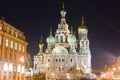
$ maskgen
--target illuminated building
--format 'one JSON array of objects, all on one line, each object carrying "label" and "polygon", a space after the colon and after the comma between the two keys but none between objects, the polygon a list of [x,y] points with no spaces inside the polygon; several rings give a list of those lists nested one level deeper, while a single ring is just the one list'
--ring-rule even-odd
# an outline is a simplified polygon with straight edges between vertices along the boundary
[{"label": "illuminated building", "polygon": [[61,12],[61,21],[58,25],[58,28],[55,33],[55,36],[52,35],[52,29],[50,29],[50,35],[46,38],[47,44],[47,48],[46,48],[44,53],[43,49],[44,45],[42,42],[42,38],[39,46],[39,52],[38,54],[34,56],[34,69],[39,72],[45,72],[47,76],[48,77],[55,76],[59,76],[63,74],[63,75],[69,71],[70,71],[72,67],[76,66],[76,69],[80,69],[84,74],[91,74],[91,55],[89,47],[89,40],[87,36],[88,30],[86,26],[85,27],[84,18],[82,15],[82,19],[81,24],[78,28],[78,40],[72,28],[69,31],[69,26],[66,22],[65,16],[66,14],[66,12],[63,4],[63,8]]},{"label": "illuminated building", "polygon": [[24,80],[24,77],[22,76],[24,72],[24,70],[26,66],[26,48],[28,43],[25,41],[25,37],[24,33],[19,30],[16,28],[12,26],[6,22],[2,19],[1,21],[0,19],[0,80]]},{"label": "illuminated building", "polygon": [[101,78],[110,79],[116,80],[120,80],[120,55],[116,60],[109,65],[104,68],[106,69],[102,72],[101,73]]}]

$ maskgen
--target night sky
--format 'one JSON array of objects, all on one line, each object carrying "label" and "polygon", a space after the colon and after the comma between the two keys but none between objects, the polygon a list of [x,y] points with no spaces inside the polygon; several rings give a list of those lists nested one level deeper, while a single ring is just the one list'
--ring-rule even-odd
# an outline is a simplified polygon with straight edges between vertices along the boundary
[{"label": "night sky", "polygon": [[53,34],[58,27],[59,26],[57,26],[60,21],[61,17],[60,12],[62,8],[62,2],[64,1],[65,6],[65,10],[67,11],[66,19],[68,24],[69,24],[69,30],[71,26],[72,26],[76,32],[79,25],[81,25],[81,15],[84,15],[85,19],[86,26],[87,26],[89,31],[88,36],[88,37],[90,41],[90,46],[92,57],[92,67],[94,70],[94,71],[98,70],[97,71],[104,69],[104,65],[108,65],[116,59],[120,54],[120,2],[116,2],[120,0],[116,0],[106,0],[30,0],[11,0],[5,1],[7,0],[4,0],[0,1],[0,17],[4,17],[5,21],[19,29],[25,34],[27,42],[29,43],[27,52],[33,56],[34,55],[38,53],[39,49],[38,45],[39,45],[40,40],[40,36],[43,35],[43,41],[46,45],[46,38],[49,34],[49,28],[52,27],[53,29]]}]

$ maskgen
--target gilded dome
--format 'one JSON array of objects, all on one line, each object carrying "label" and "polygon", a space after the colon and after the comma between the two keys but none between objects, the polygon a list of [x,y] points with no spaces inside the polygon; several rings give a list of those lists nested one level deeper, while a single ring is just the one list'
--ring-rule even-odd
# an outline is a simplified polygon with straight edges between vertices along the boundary
[{"label": "gilded dome", "polygon": [[85,27],[84,19],[82,15],[82,22],[80,23],[82,23],[78,28],[78,33],[84,32],[83,33],[85,32],[85,34],[88,30],[86,25]]},{"label": "gilded dome", "polygon": [[85,31],[87,31],[88,30],[86,26],[84,25],[82,25],[78,27],[78,32]]}]

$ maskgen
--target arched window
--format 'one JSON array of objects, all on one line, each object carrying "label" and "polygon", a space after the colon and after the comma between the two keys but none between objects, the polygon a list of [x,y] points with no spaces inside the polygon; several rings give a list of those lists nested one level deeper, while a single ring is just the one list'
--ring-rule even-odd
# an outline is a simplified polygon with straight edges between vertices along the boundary
[{"label": "arched window", "polygon": [[60,42],[63,43],[63,36],[60,36]]}]

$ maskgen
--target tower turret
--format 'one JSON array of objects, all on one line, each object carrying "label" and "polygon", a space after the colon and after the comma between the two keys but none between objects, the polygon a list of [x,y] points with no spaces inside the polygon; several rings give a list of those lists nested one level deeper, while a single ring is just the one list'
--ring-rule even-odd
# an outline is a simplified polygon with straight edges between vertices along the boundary
[{"label": "tower turret", "polygon": [[88,30],[86,26],[85,27],[84,18],[82,15],[82,22],[81,26],[79,26],[78,30],[78,34],[79,40],[78,38],[79,50],[79,54],[85,56],[85,57],[81,64],[82,65],[84,70],[86,74],[90,74],[91,72],[91,55],[89,47],[89,40],[87,36]]},{"label": "tower turret", "polygon": [[62,8],[62,9],[60,13],[61,15],[61,21],[58,25],[58,30],[57,28],[55,36],[56,42],[57,43],[67,43],[67,38],[70,33],[70,31],[68,27],[68,23],[67,25],[65,17],[67,12],[66,13],[64,6],[64,2]]}]

